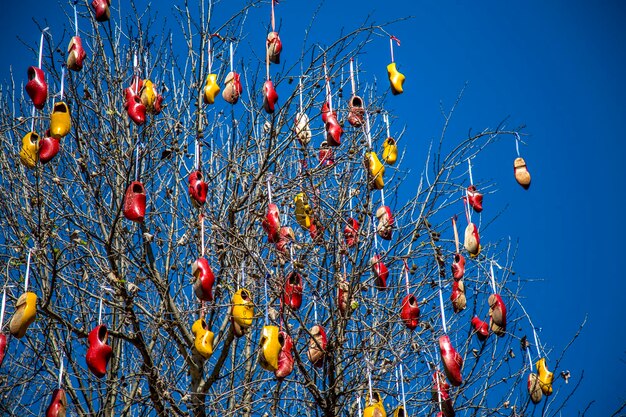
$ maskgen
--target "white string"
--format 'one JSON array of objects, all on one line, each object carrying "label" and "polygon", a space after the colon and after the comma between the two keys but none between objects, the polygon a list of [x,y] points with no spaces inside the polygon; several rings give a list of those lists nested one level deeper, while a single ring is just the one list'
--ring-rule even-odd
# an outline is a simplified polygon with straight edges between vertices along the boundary
[{"label": "white string", "polygon": [[[200,140],[198,136],[195,140],[194,152],[194,156],[196,169],[198,171],[200,170],[201,156],[201,151]],[[211,138],[212,140],[212,135]]]},{"label": "white string", "polygon": [[317,293],[314,293],[313,299],[314,311],[314,319],[315,323],[318,323],[317,305]]},{"label": "white string", "polygon": [[332,113],[333,109],[332,102],[332,94],[330,86],[330,82],[327,71],[326,62],[324,59],[324,72],[326,83],[326,96],[329,109],[329,113]]},{"label": "white string", "polygon": [[527,354],[529,362],[529,366],[531,373],[533,370],[533,366],[531,356],[530,347],[528,347],[527,350]]},{"label": "white string", "polygon": [[204,219],[204,215],[201,214],[200,222],[201,224],[201,256],[204,257],[205,253],[205,232]]},{"label": "white string", "polygon": [[406,416],[408,415],[408,411],[406,405],[405,396],[404,383],[403,370],[403,366],[401,362],[399,367],[400,373],[400,382],[401,386],[402,400],[404,411],[404,415]]},{"label": "white string", "polygon": [[290,254],[290,261],[292,264],[292,265],[294,264],[294,260],[293,245],[291,242],[289,246]]},{"label": "white string", "polygon": [[408,268],[405,264],[404,272],[405,270],[405,283],[406,287],[407,295],[410,295],[410,290],[409,273]]},{"label": "white string", "polygon": [[27,266],[26,270],[24,288],[24,292],[26,292],[28,291],[29,279],[30,272],[31,256],[32,251],[30,250],[29,249],[27,261]]},{"label": "white string", "polygon": [[386,125],[386,131],[388,139],[390,137],[391,137],[390,133],[390,129],[388,115],[386,112],[384,115],[383,113],[383,118]]},{"label": "white string", "polygon": [[212,66],[212,50],[211,39],[211,35],[209,35],[208,42],[208,59],[207,57],[208,63],[208,73],[211,74]]},{"label": "white string", "polygon": [[240,288],[245,287],[245,263],[242,263],[241,268],[241,275],[238,283],[238,287]]},{"label": "white string", "polygon": [[464,206],[467,219],[468,223],[472,223],[472,217],[471,219],[472,210],[470,209],[469,200],[469,195],[467,192],[467,190],[463,191],[466,197],[464,200]]},{"label": "white string", "polygon": [[62,70],[61,82],[60,97],[61,101],[63,100],[64,92],[64,85],[65,71],[65,67],[63,67]]},{"label": "white string", "polygon": [[490,273],[491,283],[494,294],[498,294],[497,293],[496,287],[494,274],[493,267],[493,259],[490,263]]},{"label": "white string", "polygon": [[472,171],[471,158],[469,158],[467,159],[468,165],[468,170],[470,181],[470,185],[472,185],[474,184],[473,180]]},{"label": "white string", "polygon": [[233,44],[231,41],[230,46],[230,71],[233,72],[234,72],[234,67],[233,48]]},{"label": "white string", "polygon": [[78,36],[78,19],[77,14],[76,1],[73,6],[74,10],[74,17],[75,31],[75,35]]},{"label": "white string", "polygon": [[265,325],[267,325],[269,321],[269,309],[268,296],[268,292],[267,279],[269,278],[269,274],[265,274],[264,285],[265,305]]},{"label": "white string", "polygon": [[137,143],[136,148],[135,168],[135,177],[136,181],[139,181],[139,174],[140,170],[139,163],[139,157],[140,145],[141,144]]},{"label": "white string", "polygon": [[31,113],[31,132],[35,131],[34,130],[35,114],[35,109],[36,109],[34,105],[33,105]]},{"label": "white string", "polygon": [[519,142],[520,138],[518,133],[516,131],[515,133],[516,138],[515,143],[517,156],[520,157],[519,146]]},{"label": "white string", "polygon": [[367,365],[368,381],[369,391],[369,401],[366,406],[370,406],[372,404],[373,400],[372,383],[371,372],[369,363],[369,359],[367,362]]},{"label": "white string", "polygon": [[367,111],[366,114],[365,112],[366,118],[365,131],[368,142],[368,145],[370,149],[372,147],[372,143],[370,133],[370,128],[369,115]]},{"label": "white string", "polygon": [[60,365],[58,379],[58,388],[61,389],[62,385],[62,379],[64,368],[64,354],[65,353],[61,352],[60,361]]},{"label": "white string", "polygon": [[446,318],[445,315],[443,298],[441,286],[441,281],[439,277],[439,294],[440,308],[444,333],[447,334]]},{"label": "white string", "polygon": [[[302,95],[303,91],[302,79],[300,76],[299,83],[299,112],[302,113],[303,109],[303,99]],[[301,118],[301,115],[300,116]]]},{"label": "white string", "polygon": [[356,85],[355,81],[354,76],[353,59],[351,57],[350,62],[350,77],[352,93],[353,96],[356,95]]},{"label": "white string", "polygon": [[373,220],[373,215],[372,217],[372,224],[374,232],[373,235],[374,236],[374,240],[375,244],[374,243],[375,249],[379,246],[377,237],[376,226],[375,222]]},{"label": "white string", "polygon": [[394,38],[390,37],[390,44],[391,60],[392,64],[394,61],[394,56],[393,43],[393,39]]},{"label": "white string", "polygon": [[3,290],[3,294],[2,299],[0,311],[0,334],[2,331],[4,319],[5,310],[6,302],[6,286]]},{"label": "white string", "polygon": [[103,307],[103,300],[104,299],[100,298],[99,303],[99,310],[98,321],[98,325],[101,325],[102,321]]},{"label": "white string", "polygon": [[43,44],[44,35],[48,30],[49,28],[47,27],[45,28],[44,28],[41,34],[40,40],[39,57],[38,64],[38,68],[40,68],[41,70],[42,64]]},{"label": "white string", "polygon": [[362,409],[360,401],[361,400],[360,396],[357,396],[358,415],[361,416],[362,414]]},{"label": "white string", "polygon": [[272,202],[271,184],[270,186],[271,179],[271,175],[268,175],[267,182],[268,200],[270,205]]},{"label": "white string", "polygon": [[384,207],[385,203],[384,189],[382,189],[380,190],[381,198],[381,202]]},{"label": "white string", "polygon": [[459,254],[459,241],[458,232],[456,224],[456,218],[455,220],[456,214],[455,217],[452,218],[453,228],[454,233],[455,243],[456,254]]},{"label": "white string", "polygon": [[535,328],[535,326],[531,324],[534,338],[538,357],[541,357],[540,348],[537,335]]}]

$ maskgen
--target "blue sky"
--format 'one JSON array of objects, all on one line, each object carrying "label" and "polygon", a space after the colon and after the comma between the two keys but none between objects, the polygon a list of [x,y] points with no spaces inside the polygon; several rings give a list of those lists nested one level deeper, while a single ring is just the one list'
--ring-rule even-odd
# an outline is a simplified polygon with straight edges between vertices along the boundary
[{"label": "blue sky", "polygon": [[[525,305],[540,331],[541,341],[552,351],[551,364],[587,315],[589,320],[582,334],[564,358],[562,368],[572,372],[572,384],[584,368],[584,384],[564,415],[583,409],[590,400],[597,400],[587,415],[606,416],[616,410],[626,398],[626,387],[620,376],[626,371],[625,303],[621,299],[626,290],[620,245],[625,229],[621,219],[624,136],[621,124],[626,115],[626,55],[624,26],[626,10],[622,2],[543,1],[509,2],[404,1],[384,2],[365,0],[324,3],[312,37],[334,39],[342,28],[352,29],[367,18],[380,23],[411,15],[413,19],[397,23],[389,30],[403,41],[396,51],[396,61],[407,78],[404,95],[390,99],[389,109],[398,119],[398,126],[407,124],[406,149],[421,160],[431,139],[439,136],[443,121],[439,111],[440,100],[448,109],[467,80],[468,88],[450,127],[449,138],[464,138],[470,128],[475,132],[496,125],[506,118],[510,128],[526,123],[527,145],[521,148],[533,176],[532,188],[525,193],[513,180],[511,165],[516,153],[512,142],[504,139],[474,161],[474,179],[493,183],[495,192],[485,198],[483,221],[507,206],[503,215],[483,234],[483,239],[499,239],[509,237],[520,242],[515,270],[524,277],[540,279],[524,287]],[[9,66],[13,66],[18,83],[26,78],[26,68],[34,62],[17,35],[35,49],[40,38],[32,19],[66,20],[57,2],[39,1],[5,3],[0,20],[4,33],[0,66],[0,80],[7,80]],[[285,50],[302,43],[302,16],[309,16],[316,7],[309,2],[285,0],[276,8]],[[379,45],[369,45],[361,63],[384,83],[389,56],[387,39],[380,38]],[[161,15],[167,15],[170,1],[156,2]],[[257,27],[263,32],[266,20]],[[243,2],[232,1],[233,8]]]}]

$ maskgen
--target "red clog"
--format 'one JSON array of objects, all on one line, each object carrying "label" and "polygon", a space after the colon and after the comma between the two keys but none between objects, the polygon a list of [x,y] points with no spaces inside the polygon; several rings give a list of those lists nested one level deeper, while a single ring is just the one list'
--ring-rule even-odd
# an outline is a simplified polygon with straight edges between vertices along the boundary
[{"label": "red clog", "polygon": [[488,324],[476,316],[474,316],[471,320],[471,324],[477,336],[480,341],[486,341],[489,336],[489,329]]},{"label": "red clog", "polygon": [[66,417],[67,401],[66,395],[64,390],[59,388],[54,390],[52,396],[51,401],[46,411],[45,417]]},{"label": "red clog", "polygon": [[267,37],[266,44],[267,42],[267,52],[269,61],[276,64],[280,64],[280,54],[282,50],[282,43],[279,36],[278,32],[270,32]]},{"label": "red clog", "polygon": [[334,164],[334,152],[332,148],[328,145],[327,141],[323,141],[320,146],[319,155],[320,166],[330,166]]},{"label": "red clog", "polygon": [[296,271],[292,271],[287,275],[284,286],[283,299],[284,304],[288,305],[291,309],[295,310],[299,309],[302,303],[303,286],[302,279],[301,275]]},{"label": "red clog", "polygon": [[444,417],[454,417],[455,413],[449,393],[450,385],[446,383],[444,375],[439,371],[435,371],[432,376],[433,387],[431,392],[433,401],[438,404],[441,410],[438,415],[442,415]]},{"label": "red clog", "polygon": [[483,195],[477,191],[475,185],[470,185],[467,189],[467,197],[469,205],[473,208],[475,212],[480,213],[483,209],[482,205],[483,199]]},{"label": "red clog", "polygon": [[129,220],[140,223],[144,221],[146,209],[146,193],[143,184],[139,181],[133,181],[128,187],[125,194],[123,211],[123,215]]},{"label": "red clog", "polygon": [[194,292],[200,301],[213,301],[212,289],[215,279],[214,274],[206,258],[202,257],[196,260],[192,265],[193,285]]},{"label": "red clog", "polygon": [[350,217],[348,220],[343,232],[344,234],[344,238],[346,245],[350,248],[356,245],[358,240],[358,236],[359,224],[354,218]]},{"label": "red clog", "polygon": [[444,334],[439,339],[439,343],[441,358],[443,363],[446,376],[449,382],[454,386],[461,386],[462,380],[461,369],[463,365],[463,359],[459,353],[453,347],[448,336]]},{"label": "red clog", "polygon": [[350,99],[348,104],[349,106],[348,122],[354,127],[360,127],[364,122],[364,118],[365,110],[363,104],[363,100],[359,96],[353,95]]},{"label": "red clog", "polygon": [[86,53],[83,47],[81,38],[79,36],[75,36],[71,38],[71,39],[67,49],[68,53],[68,56],[66,64],[69,69],[75,71],[79,71],[83,68],[84,60],[86,57]]},{"label": "red clog", "polygon": [[2,332],[0,332],[0,367],[2,364],[5,356],[8,343],[7,342],[7,336]]},{"label": "red clog", "polygon": [[240,75],[236,72],[229,72],[226,77],[224,83],[224,88],[222,91],[222,96],[224,100],[231,104],[236,104],[242,92],[242,85],[240,79]]},{"label": "red clog", "polygon": [[281,380],[290,375],[293,370],[294,364],[294,359],[292,355],[293,342],[290,336],[284,331],[280,331],[278,338],[281,348],[278,359],[278,367],[275,373],[277,379]]},{"label": "red clog", "polygon": [[376,254],[370,260],[371,269],[374,275],[375,280],[374,285],[377,289],[382,290],[387,290],[387,281],[389,276],[389,272],[386,266],[382,261],[380,255]]},{"label": "red clog", "polygon": [[29,81],[27,83],[25,87],[26,91],[35,107],[40,110],[44,107],[48,94],[48,87],[45,79],[45,75],[42,69],[30,65],[27,72]]},{"label": "red clog", "polygon": [[47,130],[44,137],[39,142],[39,160],[44,164],[48,162],[54,158],[58,153],[60,149],[60,140],[51,136],[49,130]]},{"label": "red clog", "polygon": [[277,204],[270,203],[268,206],[267,213],[265,218],[262,222],[262,226],[267,234],[268,238],[268,242],[273,243],[277,243],[279,239],[279,232],[281,227],[280,216],[279,210]]},{"label": "red clog", "polygon": [[93,8],[95,13],[95,17],[98,22],[102,22],[110,20],[110,8],[111,0],[93,0],[91,4],[92,8]]},{"label": "red clog", "polygon": [[408,329],[413,330],[417,327],[419,323],[420,311],[416,297],[412,294],[411,294],[404,297],[402,301],[401,314],[401,318]]},{"label": "red clog", "polygon": [[208,189],[208,185],[203,179],[202,173],[198,170],[191,173],[188,180],[189,184],[188,188],[189,194],[192,200],[193,205],[197,207],[201,207],[206,201]]},{"label": "red clog", "polygon": [[336,112],[330,112],[327,116],[325,125],[327,136],[326,134],[327,144],[331,146],[339,146],[341,143],[341,135],[343,134],[343,130],[341,126],[338,121]]},{"label": "red clog", "polygon": [[327,336],[324,328],[320,325],[316,325],[311,328],[310,332],[312,336],[309,341],[307,354],[308,358],[313,364],[316,367],[323,367],[324,358],[326,353],[327,341]]},{"label": "red clog", "polygon": [[295,236],[294,232],[292,228],[287,226],[283,226],[280,228],[278,241],[276,243],[276,249],[283,255],[288,255],[288,246],[291,242],[295,241]]},{"label": "red clog", "polygon": [[466,299],[463,281],[461,280],[454,280],[453,285],[452,292],[450,297],[453,307],[453,312],[458,313],[466,308],[466,303],[467,305]]},{"label": "red clog", "polygon": [[380,206],[376,212],[376,216],[379,222],[377,226],[377,232],[380,237],[385,240],[389,240],[392,238],[392,234],[394,222],[394,218],[392,214],[391,209],[387,206]]},{"label": "red clog", "polygon": [[106,344],[108,336],[108,331],[106,325],[100,325],[96,327],[89,333],[88,338],[89,345],[86,356],[86,362],[90,370],[96,377],[101,378],[105,376],[108,362],[112,355],[112,348]]},{"label": "red clog", "polygon": [[489,305],[490,327],[495,334],[500,337],[504,336],[506,333],[506,326],[507,322],[506,318],[507,310],[505,305],[500,295],[498,294],[492,294],[488,300]]},{"label": "red clog", "polygon": [[146,107],[142,102],[138,92],[134,92],[132,88],[125,88],[125,98],[124,107],[132,121],[137,125],[143,125],[146,120]]},{"label": "red clog", "polygon": [[465,259],[463,255],[457,252],[454,256],[454,260],[451,266],[453,278],[456,280],[459,280],[463,278],[465,270]]},{"label": "red clog", "polygon": [[268,114],[272,114],[275,110],[275,106],[278,100],[278,95],[271,80],[267,80],[264,84],[263,89],[263,108]]}]

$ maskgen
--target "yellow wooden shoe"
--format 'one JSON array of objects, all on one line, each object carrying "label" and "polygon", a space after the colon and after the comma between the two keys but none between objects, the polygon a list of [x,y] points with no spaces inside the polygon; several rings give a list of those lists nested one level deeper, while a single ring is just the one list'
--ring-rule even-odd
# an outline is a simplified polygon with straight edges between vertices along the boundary
[{"label": "yellow wooden shoe", "polygon": [[273,372],[278,369],[278,358],[282,347],[279,341],[279,330],[277,326],[268,325],[263,327],[261,335],[260,343],[259,362],[262,368]]},{"label": "yellow wooden shoe", "polygon": [[142,103],[146,108],[146,110],[152,113],[154,111],[154,107],[157,96],[156,90],[154,84],[149,79],[145,79],[143,83],[140,93],[140,98]]},{"label": "yellow wooden shoe", "polygon": [[382,157],[384,162],[390,165],[396,164],[397,157],[398,151],[396,141],[391,137],[387,137],[383,143],[383,150]]},{"label": "yellow wooden shoe", "polygon": [[69,133],[71,125],[71,121],[70,112],[68,105],[64,102],[55,102],[52,113],[50,117],[50,132],[51,136],[57,138],[61,138],[65,136]]},{"label": "yellow wooden shoe", "polygon": [[302,193],[298,193],[294,199],[295,205],[296,220],[300,226],[306,230],[309,230],[311,226],[311,214],[312,212],[306,194]]},{"label": "yellow wooden shoe", "polygon": [[192,325],[192,331],[195,336],[194,349],[205,359],[209,359],[213,353],[213,349],[214,333],[209,330],[206,321],[203,319],[199,319]]},{"label": "yellow wooden shoe", "polygon": [[531,176],[524,159],[519,157],[514,160],[514,173],[516,181],[525,189],[529,189],[531,182]]},{"label": "yellow wooden shoe", "polygon": [[407,417],[405,410],[403,406],[398,406],[395,410],[393,414],[393,417]]},{"label": "yellow wooden shoe", "polygon": [[372,396],[372,402],[369,398],[369,392],[366,398],[366,404],[367,406],[364,411],[364,417],[386,417],[386,411],[383,404],[382,399],[380,395],[377,391],[373,391]]},{"label": "yellow wooden shoe", "polygon": [[549,371],[547,367],[545,358],[540,358],[536,363],[537,372],[539,381],[541,386],[541,389],[544,395],[548,396],[552,394],[553,373]]},{"label": "yellow wooden shoe", "polygon": [[214,104],[215,98],[220,91],[221,90],[217,82],[217,74],[208,74],[206,79],[204,88],[203,93],[203,99],[205,104]]},{"label": "yellow wooden shoe", "polygon": [[405,80],[405,76],[397,70],[395,61],[387,65],[387,70],[391,88],[393,95],[398,95],[403,93],[403,84]]},{"label": "yellow wooden shoe", "polygon": [[241,328],[246,329],[252,325],[254,314],[254,309],[253,302],[251,295],[247,289],[240,289],[232,296],[232,316],[234,320]]},{"label": "yellow wooden shoe", "polygon": [[368,172],[370,188],[378,190],[383,189],[384,185],[384,175],[385,169],[383,165],[375,152],[367,152],[365,155],[365,165]]},{"label": "yellow wooden shoe", "polygon": [[30,324],[32,324],[36,316],[36,307],[37,295],[32,292],[26,292],[19,297],[16,303],[16,310],[10,322],[10,333],[17,338],[22,338],[25,334]]},{"label": "yellow wooden shoe", "polygon": [[38,160],[39,139],[39,135],[34,132],[28,132],[22,139],[22,146],[19,154],[22,164],[29,168],[34,168]]}]

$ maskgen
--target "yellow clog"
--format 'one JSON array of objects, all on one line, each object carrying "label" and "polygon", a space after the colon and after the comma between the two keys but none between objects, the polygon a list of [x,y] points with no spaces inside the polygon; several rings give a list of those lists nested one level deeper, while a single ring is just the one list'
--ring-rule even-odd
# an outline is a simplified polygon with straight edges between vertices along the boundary
[{"label": "yellow clog", "polygon": [[552,387],[553,377],[554,377],[553,373],[549,371],[547,367],[545,358],[540,358],[536,363],[537,372],[539,381],[541,386],[541,389],[544,395],[548,396],[552,394]]},{"label": "yellow clog", "polygon": [[10,333],[17,338],[22,338],[25,334],[30,324],[32,324],[36,316],[36,307],[37,295],[32,292],[26,292],[19,297],[16,303],[16,310],[10,322]]},{"label": "yellow clog", "polygon": [[232,316],[235,322],[241,327],[245,329],[251,326],[254,318],[254,307],[251,295],[247,289],[240,289],[232,296]]},{"label": "yellow clog", "polygon": [[398,406],[395,410],[393,414],[393,417],[407,417],[405,410],[403,406]]},{"label": "yellow clog", "polygon": [[205,82],[203,99],[205,104],[214,104],[215,98],[221,89],[217,83],[217,74],[208,74]]},{"label": "yellow clog", "polygon": [[382,399],[380,395],[377,391],[373,391],[373,396],[372,394],[373,399],[370,405],[369,392],[366,398],[366,404],[367,406],[364,411],[364,417],[386,417],[386,411],[383,404]]},{"label": "yellow clog", "polygon": [[39,135],[34,132],[28,132],[22,139],[22,146],[19,154],[22,164],[29,168],[34,168],[38,160],[39,139]]},{"label": "yellow clog", "polygon": [[387,65],[387,70],[391,88],[393,95],[398,95],[403,93],[403,84],[405,80],[405,76],[397,70],[395,61]]},{"label": "yellow clog", "polygon": [[194,345],[195,349],[203,358],[208,359],[210,358],[213,352],[214,333],[209,330],[206,321],[203,319],[199,319],[192,325],[192,331],[195,336],[195,340]]},{"label": "yellow clog", "polygon": [[368,172],[370,188],[374,189],[379,190],[384,188],[384,175],[385,169],[383,165],[375,152],[367,152],[365,155],[365,165]]},{"label": "yellow clog", "polygon": [[152,112],[154,111],[154,107],[157,96],[156,90],[154,84],[148,79],[143,81],[143,86],[140,92],[140,98],[142,103],[146,108],[147,111]]},{"label": "yellow clog", "polygon": [[259,362],[262,368],[273,372],[278,369],[278,358],[282,347],[279,341],[279,330],[277,326],[268,325],[263,327],[261,335],[260,343]]},{"label": "yellow clog", "polygon": [[71,126],[71,122],[70,111],[68,105],[64,102],[55,102],[52,113],[50,117],[50,132],[51,136],[59,139],[65,136],[69,133]]},{"label": "yellow clog", "polygon": [[302,193],[298,193],[294,199],[295,205],[296,206],[295,211],[296,215],[296,219],[299,225],[306,230],[309,230],[311,226],[311,208],[308,202],[306,194]]},{"label": "yellow clog", "polygon": [[383,150],[382,157],[384,162],[390,165],[394,165],[397,159],[398,150],[396,142],[392,137],[387,137],[383,143]]}]

